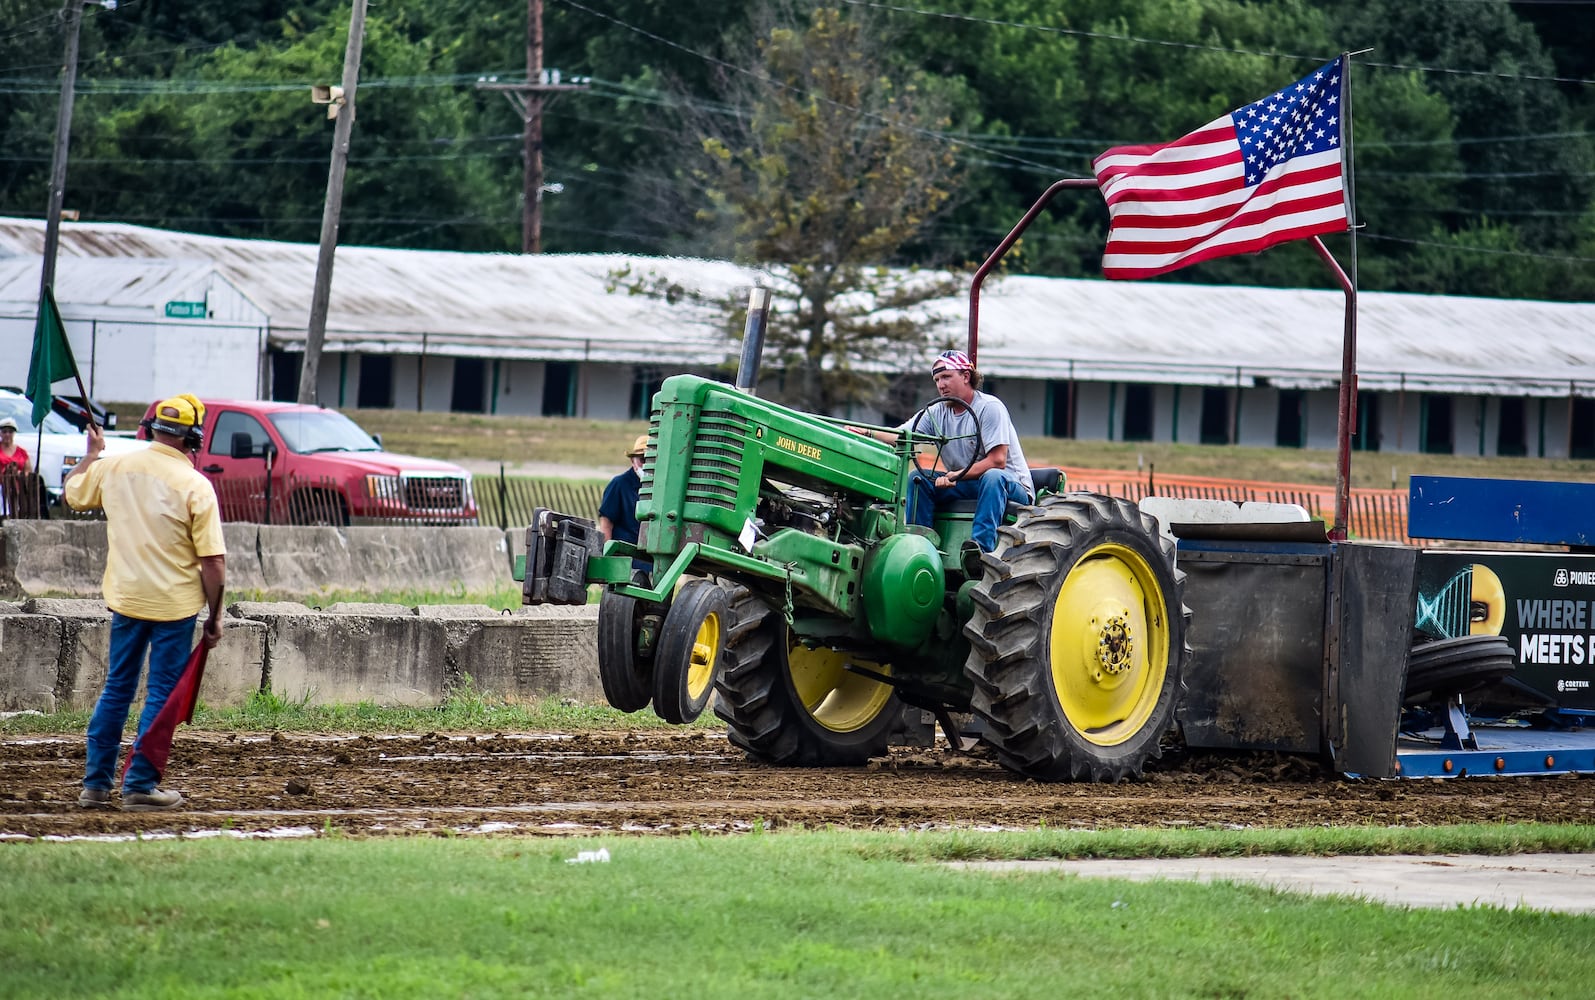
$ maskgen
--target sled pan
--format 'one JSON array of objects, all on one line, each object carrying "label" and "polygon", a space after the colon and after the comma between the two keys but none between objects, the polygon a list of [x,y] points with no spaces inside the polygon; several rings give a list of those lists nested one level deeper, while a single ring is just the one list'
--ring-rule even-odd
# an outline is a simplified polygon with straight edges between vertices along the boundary
[{"label": "sled pan", "polygon": [[[1411,611],[1415,593],[1417,550],[1408,546],[1361,542],[1319,542],[1278,539],[1279,525],[1258,526],[1264,538],[1179,537],[1177,563],[1187,575],[1185,602],[1194,612],[1188,636],[1193,649],[1176,718],[1189,747],[1232,750],[1265,750],[1319,755],[1337,770],[1381,777],[1396,775],[1396,743],[1408,655],[1412,641]],[[1192,534],[1212,535],[1212,525],[1203,525]],[[1244,534],[1240,526],[1231,525],[1222,534]]]}]

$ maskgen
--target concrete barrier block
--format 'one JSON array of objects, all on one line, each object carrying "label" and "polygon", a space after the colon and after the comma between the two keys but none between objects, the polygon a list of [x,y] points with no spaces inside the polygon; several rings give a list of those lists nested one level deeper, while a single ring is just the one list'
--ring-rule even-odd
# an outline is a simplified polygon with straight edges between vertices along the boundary
[{"label": "concrete barrier block", "polygon": [[240,601],[228,606],[226,612],[229,616],[246,619],[264,621],[276,616],[287,614],[312,614],[313,610],[308,606],[300,602],[266,602]]},{"label": "concrete barrier block", "polygon": [[357,590],[347,539],[336,527],[258,526],[261,569],[265,590],[279,594],[307,595],[330,589]]},{"label": "concrete barrier block", "polygon": [[513,610],[513,614],[518,617],[541,618],[581,618],[591,616],[596,619],[598,604],[580,605],[549,605],[523,605]]},{"label": "concrete barrier block", "polygon": [[355,589],[377,592],[418,585],[442,589],[459,588],[465,592],[489,591],[513,583],[504,532],[497,528],[457,527],[356,526],[346,529]]},{"label": "concrete barrier block", "polygon": [[[266,673],[266,626],[260,622],[235,618],[224,618],[222,639],[208,654],[201,690],[201,701],[210,708],[241,708],[252,695],[262,689]],[[202,635],[202,624],[197,624],[194,642],[198,643]]]},{"label": "concrete barrier block", "polygon": [[414,608],[404,605],[381,603],[353,602],[337,602],[323,609],[326,614],[357,615],[387,617],[413,617],[416,613]]},{"label": "concrete barrier block", "polygon": [[[33,616],[47,616],[56,626],[56,644],[51,660],[57,709],[92,709],[108,676],[111,616],[102,602],[83,599],[32,599],[23,606]],[[265,670],[265,628],[257,622],[225,619],[222,639],[208,656],[201,698],[212,707],[239,707],[262,686]],[[135,715],[146,697],[147,660],[133,701]],[[198,645],[203,633],[203,615],[196,622],[191,645]],[[0,616],[0,624],[11,620]],[[0,653],[0,664],[8,658]],[[6,644],[0,631],[0,644]]]},{"label": "concrete barrier block", "polygon": [[442,619],[488,619],[502,616],[500,612],[486,605],[476,604],[451,604],[447,605],[420,605],[413,610],[419,617]]},{"label": "concrete barrier block", "polygon": [[99,596],[108,551],[105,521],[9,520],[4,523],[4,546],[11,596],[53,593],[84,597]]},{"label": "concrete barrier block", "polygon": [[259,526],[251,523],[229,522],[223,524],[223,534],[226,547],[226,572],[228,588],[233,590],[258,591],[268,589],[261,563],[259,544]]},{"label": "concrete barrier block", "polygon": [[550,696],[567,697],[596,704],[604,702],[597,664],[597,609],[593,606],[587,613],[542,616],[500,615],[486,618],[446,620],[450,666],[462,676],[469,677],[476,689],[515,701],[530,701]]},{"label": "concrete barrier block", "polygon": [[61,651],[61,622],[50,616],[13,613],[0,616],[0,711],[14,712],[28,710],[50,713],[58,710],[56,690],[58,677],[57,666]]},{"label": "concrete barrier block", "polygon": [[[108,674],[111,615],[101,601],[82,599],[48,599],[36,598],[24,603],[27,613],[47,615],[59,621],[61,633],[55,690],[58,710],[87,710],[93,708]],[[143,697],[143,681],[134,699],[141,701]]]},{"label": "concrete barrier block", "polygon": [[283,614],[255,607],[250,616],[266,626],[266,683],[269,690],[289,701],[316,704],[349,704],[367,701],[383,705],[424,706],[440,704],[446,692],[446,640],[441,623],[412,616],[332,614],[294,610],[300,606],[288,606]]}]

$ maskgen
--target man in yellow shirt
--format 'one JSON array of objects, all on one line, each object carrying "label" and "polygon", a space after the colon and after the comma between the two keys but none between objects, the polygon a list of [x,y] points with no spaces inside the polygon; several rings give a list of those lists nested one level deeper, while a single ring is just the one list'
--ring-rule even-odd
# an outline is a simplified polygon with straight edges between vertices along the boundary
[{"label": "man in yellow shirt", "polygon": [[[149,673],[137,735],[142,736],[161,709],[186,665],[198,611],[209,606],[202,641],[212,649],[221,637],[221,607],[225,578],[225,550],[216,495],[210,482],[194,468],[187,452],[197,451],[203,440],[204,406],[191,394],[162,400],[143,423],[154,442],[149,449],[102,457],[104,435],[91,423],[85,457],[72,470],[64,485],[65,501],[75,509],[104,508],[108,524],[108,556],[101,589],[113,616],[108,675],[88,727],[86,769],[79,804],[86,808],[108,808],[124,729],[148,651]],[[160,775],[142,755],[134,756],[124,777],[120,804],[125,811],[146,811],[176,808],[185,802],[179,792],[156,788]]]}]

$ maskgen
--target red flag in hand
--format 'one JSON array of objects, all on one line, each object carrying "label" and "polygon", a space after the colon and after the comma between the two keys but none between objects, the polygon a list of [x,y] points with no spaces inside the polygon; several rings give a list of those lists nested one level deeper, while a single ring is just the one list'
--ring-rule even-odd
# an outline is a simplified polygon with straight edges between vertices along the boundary
[{"label": "red flag in hand", "polygon": [[176,727],[179,723],[191,723],[208,654],[208,647],[202,642],[196,645],[183,671],[164,704],[149,727],[136,741],[124,764],[121,780],[125,780],[127,770],[134,756],[141,753],[159,775],[164,775],[168,761]]}]

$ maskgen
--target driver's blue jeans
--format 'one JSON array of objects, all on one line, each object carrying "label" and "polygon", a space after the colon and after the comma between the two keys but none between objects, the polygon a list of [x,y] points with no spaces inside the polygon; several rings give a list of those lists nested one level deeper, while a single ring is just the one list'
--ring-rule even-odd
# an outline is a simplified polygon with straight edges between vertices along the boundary
[{"label": "driver's blue jeans", "polygon": [[1029,496],[1021,485],[1000,469],[987,470],[976,481],[961,481],[941,490],[934,486],[935,477],[944,474],[935,470],[916,469],[911,476],[907,519],[913,524],[930,527],[937,506],[955,501],[976,499],[976,506],[971,533],[974,541],[983,552],[994,551],[996,544],[996,529],[1002,523],[1008,501],[1029,503]]}]

